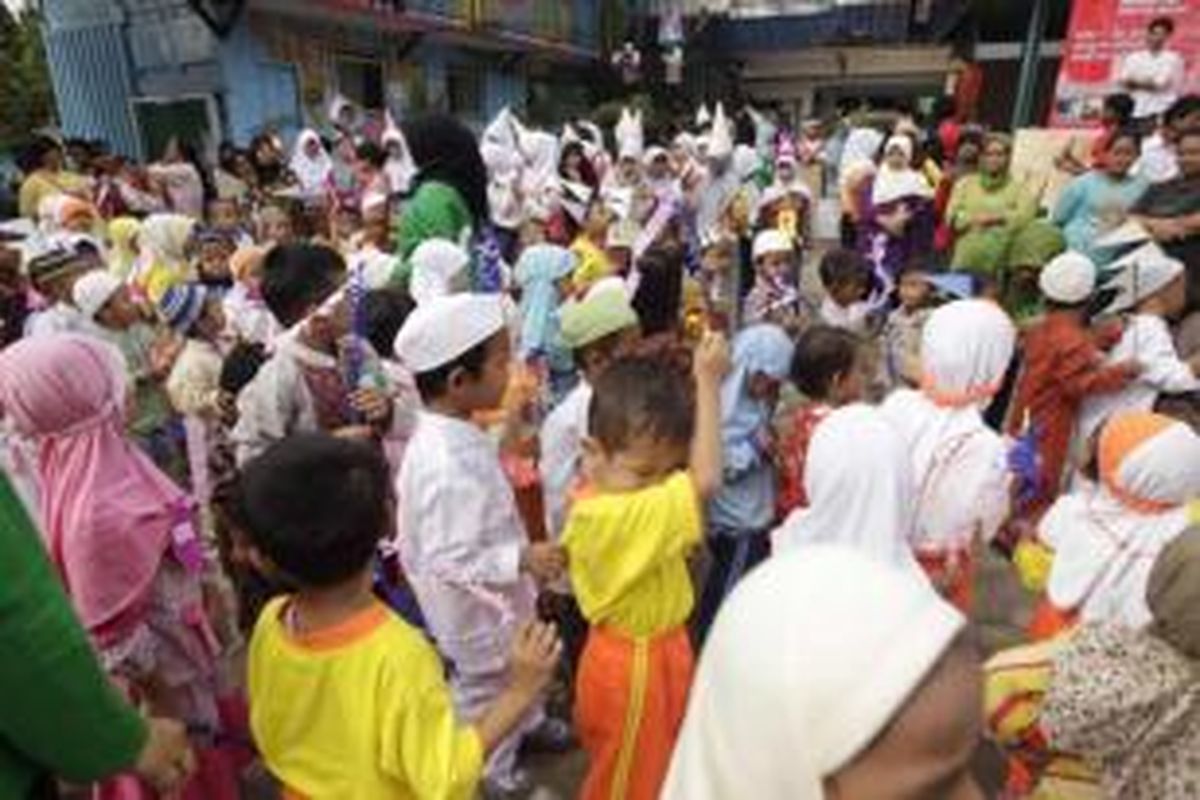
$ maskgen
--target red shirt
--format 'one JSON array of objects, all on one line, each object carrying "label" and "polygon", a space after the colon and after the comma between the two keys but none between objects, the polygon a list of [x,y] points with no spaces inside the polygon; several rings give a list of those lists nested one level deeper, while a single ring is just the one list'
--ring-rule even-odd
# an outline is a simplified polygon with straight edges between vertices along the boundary
[{"label": "red shirt", "polygon": [[1024,335],[1024,362],[1009,427],[1011,434],[1021,433],[1026,415],[1036,431],[1040,460],[1038,495],[1034,503],[1035,510],[1043,510],[1057,495],[1080,406],[1087,397],[1119,390],[1129,381],[1123,367],[1105,366],[1102,353],[1091,334],[1070,312],[1050,312]]},{"label": "red shirt", "polygon": [[790,433],[782,443],[779,452],[779,478],[780,482],[777,505],[781,520],[794,509],[808,506],[808,500],[804,485],[805,464],[809,447],[817,425],[834,410],[831,406],[821,403],[814,403],[804,406],[795,412]]}]

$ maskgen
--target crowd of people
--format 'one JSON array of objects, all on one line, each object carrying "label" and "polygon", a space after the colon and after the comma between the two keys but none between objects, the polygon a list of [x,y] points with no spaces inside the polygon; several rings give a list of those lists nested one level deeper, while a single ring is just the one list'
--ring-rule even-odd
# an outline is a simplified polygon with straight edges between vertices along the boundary
[{"label": "crowd of people", "polygon": [[[979,798],[972,764],[984,731],[1008,758],[1008,796],[1190,799],[1199,780],[1200,437],[1200,97],[1181,96],[1164,112],[1153,142],[1143,140],[1129,96],[1113,95],[1089,160],[1059,159],[1076,176],[1054,204],[1012,172],[1012,136],[978,128],[950,107],[924,127],[907,114],[872,114],[791,131],[752,109],[739,130],[720,103],[657,130],[627,108],[610,135],[587,119],[539,130],[505,109],[479,135],[449,116],[370,124],[344,100],[289,147],[271,132],[209,164],[179,144],[150,166],[42,136],[26,152],[19,218],[0,225],[0,548],[5,566],[0,595],[0,796],[31,797],[82,784],[101,797],[237,798],[242,774],[261,764],[286,797],[526,797],[535,787],[524,764],[532,752],[586,751],[581,798]],[[978,616],[978,565],[1000,557],[1038,602],[1025,645],[982,664],[968,627]],[[841,198],[841,241],[818,239],[813,220],[826,193]]]}]

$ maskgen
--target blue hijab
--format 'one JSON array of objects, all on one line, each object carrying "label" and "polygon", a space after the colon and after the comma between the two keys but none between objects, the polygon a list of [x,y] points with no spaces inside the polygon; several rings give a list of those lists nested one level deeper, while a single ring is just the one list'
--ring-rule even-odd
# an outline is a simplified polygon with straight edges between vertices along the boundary
[{"label": "blue hijab", "polygon": [[772,409],[766,402],[749,397],[749,385],[756,372],[781,381],[788,375],[795,345],[782,327],[770,324],[760,324],[746,328],[734,338],[732,357],[733,368],[723,383],[721,391],[722,425],[725,470],[727,475],[736,476],[755,466],[761,460],[760,433],[770,421]]},{"label": "blue hijab", "polygon": [[571,274],[575,267],[575,255],[565,248],[553,245],[539,244],[527,248],[518,259],[515,272],[515,279],[522,292],[520,306],[522,321],[519,354],[523,360],[540,355],[547,358],[553,368],[570,362],[570,357],[561,339],[558,311],[559,301],[556,283]]}]

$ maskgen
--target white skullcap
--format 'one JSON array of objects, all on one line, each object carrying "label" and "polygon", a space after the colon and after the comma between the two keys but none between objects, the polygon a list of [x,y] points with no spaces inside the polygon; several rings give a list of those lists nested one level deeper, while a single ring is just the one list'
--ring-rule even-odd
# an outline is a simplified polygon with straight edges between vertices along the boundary
[{"label": "white skullcap", "polygon": [[1183,263],[1171,257],[1157,243],[1149,242],[1112,263],[1109,268],[1117,273],[1110,285],[1118,289],[1118,294],[1107,309],[1111,312],[1119,312],[1127,310],[1160,291],[1185,271]]},{"label": "white skullcap", "polygon": [[1089,298],[1095,290],[1096,276],[1096,267],[1089,257],[1077,252],[1068,251],[1052,259],[1043,269],[1039,277],[1039,287],[1043,295],[1053,302],[1071,305],[1080,304]]},{"label": "white skullcap", "polygon": [[823,800],[823,781],[860,755],[902,710],[915,691],[932,672],[963,629],[964,617],[937,595],[926,578],[915,570],[901,570],[846,547],[816,544],[772,558],[747,576],[735,589],[719,613],[701,658],[684,722],[661,797],[665,800],[719,800],[750,795],[757,800]]},{"label": "white skullcap", "polygon": [[768,229],[761,232],[755,237],[753,245],[753,258],[756,262],[762,256],[770,253],[783,252],[794,253],[794,246],[792,241],[784,232],[774,229]]},{"label": "white skullcap", "polygon": [[410,296],[418,305],[426,303],[434,298],[451,294],[454,279],[464,272],[470,261],[469,253],[460,246],[448,240],[435,238],[423,241],[414,250],[409,258],[411,273],[409,289]]},{"label": "white skullcap", "polygon": [[396,337],[394,349],[402,364],[414,374],[430,372],[449,363],[504,329],[506,320],[500,294],[457,294],[432,299],[416,308],[410,315]]},{"label": "white skullcap", "polygon": [[86,318],[94,320],[96,315],[111,298],[119,291],[123,284],[121,280],[106,270],[93,270],[81,276],[73,286],[72,297],[74,304]]}]

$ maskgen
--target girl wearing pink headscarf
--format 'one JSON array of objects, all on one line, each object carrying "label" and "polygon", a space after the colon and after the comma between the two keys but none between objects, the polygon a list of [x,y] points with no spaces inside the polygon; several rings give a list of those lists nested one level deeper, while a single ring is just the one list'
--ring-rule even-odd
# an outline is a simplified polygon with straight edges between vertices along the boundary
[{"label": "girl wearing pink headscarf", "polygon": [[[124,436],[125,368],[119,352],[100,340],[87,336],[60,335],[21,341],[0,353],[0,414],[36,445],[43,533],[48,553],[109,675],[135,700],[147,704],[155,714],[181,719],[208,741],[195,740],[200,769],[183,794],[184,798],[237,798],[236,771],[229,753],[213,746],[223,729],[217,703],[216,640],[205,612],[201,578],[207,562],[193,523],[194,503]],[[130,775],[97,786],[96,797],[129,800],[153,797],[153,792]]]}]

